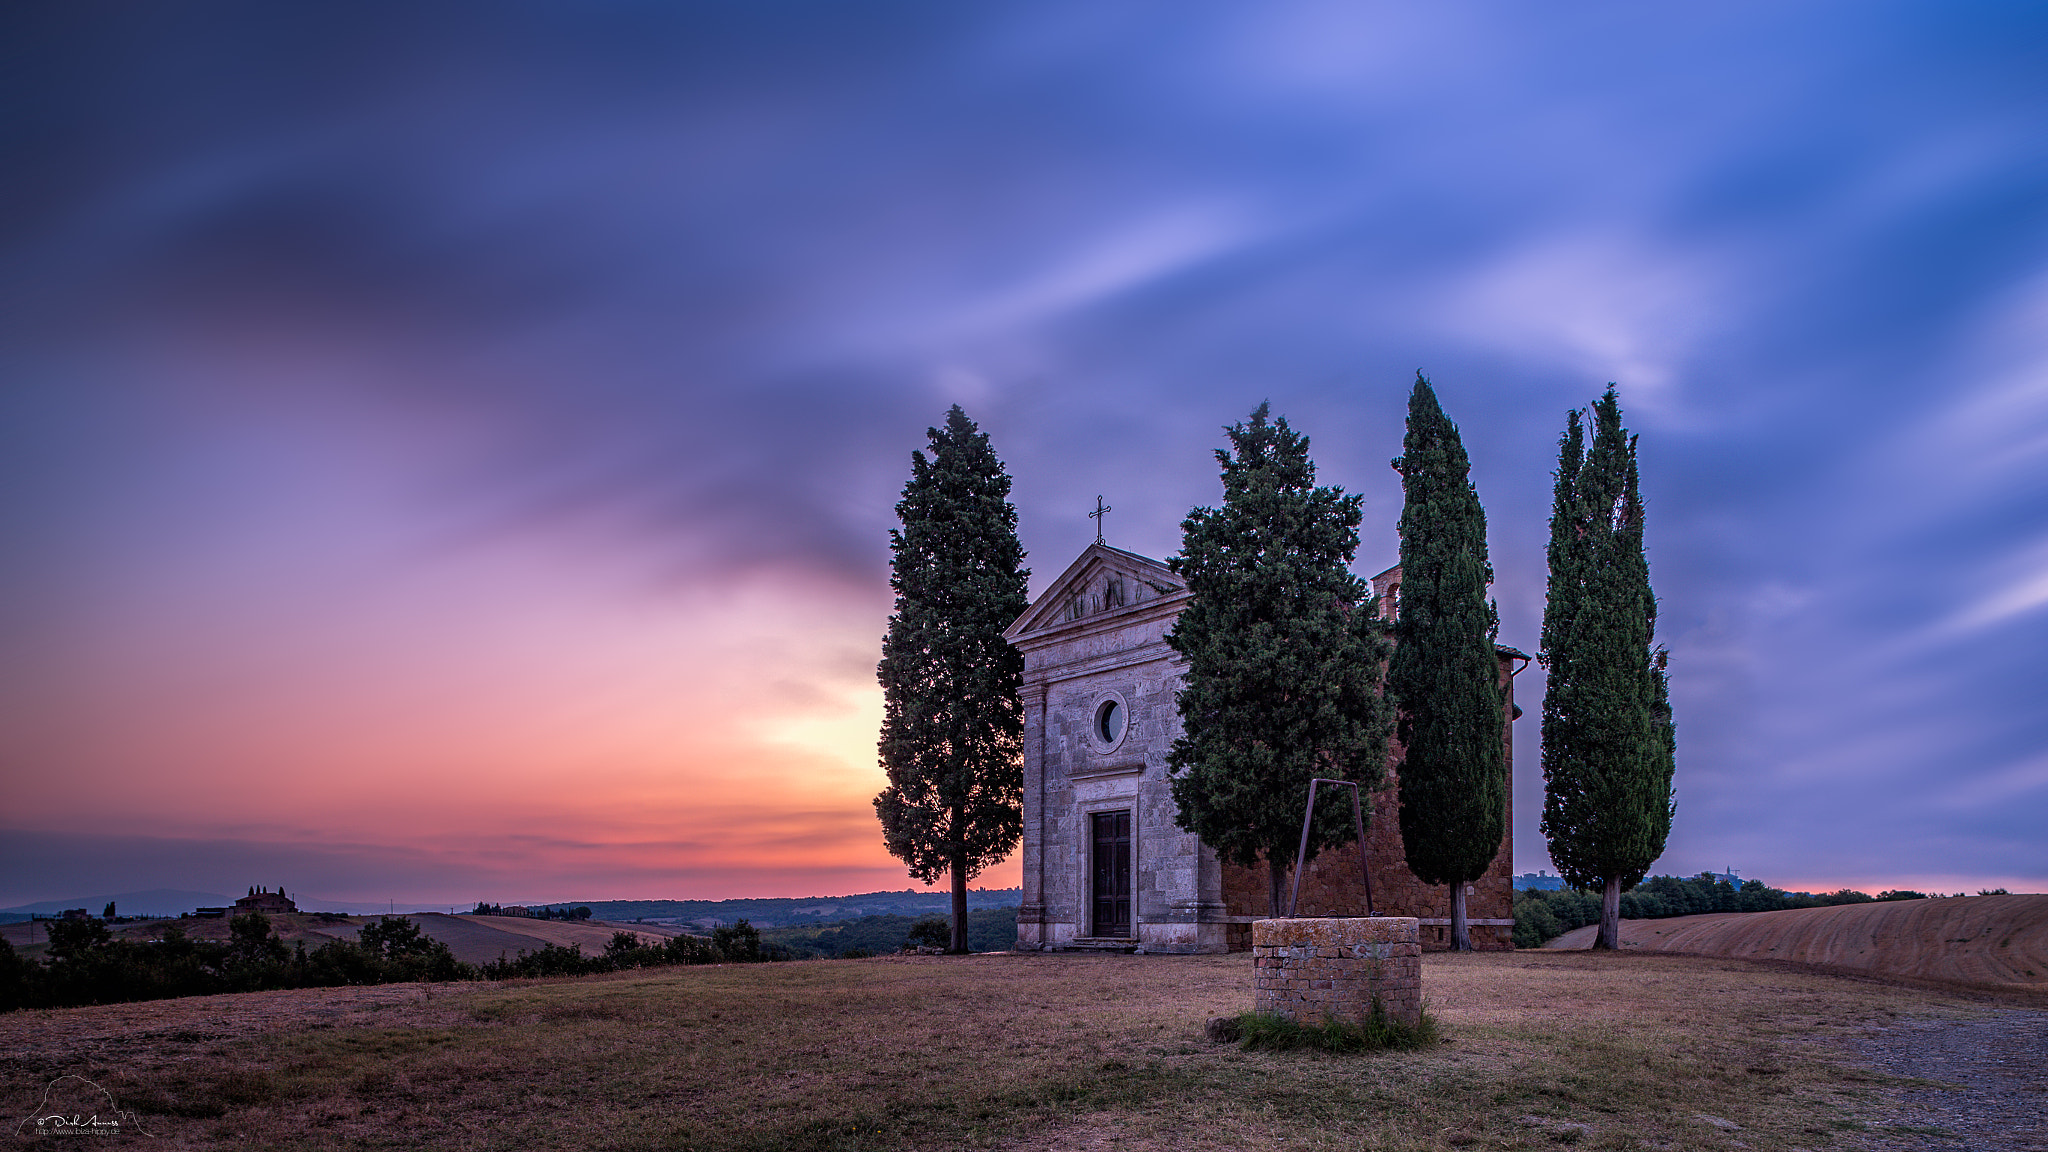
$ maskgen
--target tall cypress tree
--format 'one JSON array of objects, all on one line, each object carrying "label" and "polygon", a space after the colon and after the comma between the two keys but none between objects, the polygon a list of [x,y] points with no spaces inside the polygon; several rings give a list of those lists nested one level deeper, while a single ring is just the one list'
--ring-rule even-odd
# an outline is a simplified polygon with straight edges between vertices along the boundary
[{"label": "tall cypress tree", "polygon": [[[1248,422],[1226,428],[1232,451],[1217,451],[1225,497],[1221,508],[1198,507],[1183,521],[1184,546],[1170,566],[1186,580],[1192,596],[1166,640],[1187,662],[1178,704],[1184,732],[1168,755],[1179,827],[1196,833],[1227,862],[1247,867],[1269,863],[1269,910],[1283,913],[1284,878],[1298,850],[1309,781],[1316,777],[1357,780],[1369,794],[1384,772],[1388,711],[1378,688],[1387,649],[1369,586],[1348,570],[1356,548],[1362,497],[1315,485],[1307,441],[1261,403]],[[1307,848],[1309,857],[1356,839],[1347,797],[1319,798]]]},{"label": "tall cypress tree", "polygon": [[1503,743],[1504,708],[1496,653],[1497,613],[1486,592],[1493,576],[1487,553],[1484,511],[1469,477],[1469,461],[1456,427],[1444,414],[1429,383],[1418,373],[1410,402],[1403,456],[1393,463],[1402,476],[1405,501],[1400,524],[1401,595],[1387,687],[1399,710],[1398,733],[1405,751],[1399,772],[1402,835],[1410,870],[1426,883],[1450,885],[1453,948],[1471,950],[1465,885],[1484,876],[1503,842],[1507,783]]},{"label": "tall cypress tree", "polygon": [[879,754],[890,784],[873,800],[889,852],[907,862],[909,875],[927,884],[949,874],[952,888],[952,952],[966,952],[967,882],[1017,847],[1022,832],[1022,656],[1002,635],[1028,604],[1014,507],[1006,500],[1012,483],[985,436],[956,404],[949,410],[945,429],[928,429],[932,457],[913,451],[911,476],[896,510],[903,527],[891,531],[895,603],[877,672],[885,697]]},{"label": "tall cypress tree", "polygon": [[1602,919],[1594,948],[1617,948],[1620,895],[1638,882],[1663,851],[1672,820],[1675,737],[1668,700],[1667,653],[1651,648],[1657,610],[1643,550],[1644,521],[1634,440],[1622,426],[1617,393],[1611,386],[1594,407],[1590,451],[1580,413],[1571,412],[1560,445],[1549,549],[1549,582],[1542,645],[1547,674],[1542,740],[1546,793],[1543,828],[1558,873],[1576,888],[1602,888]]}]

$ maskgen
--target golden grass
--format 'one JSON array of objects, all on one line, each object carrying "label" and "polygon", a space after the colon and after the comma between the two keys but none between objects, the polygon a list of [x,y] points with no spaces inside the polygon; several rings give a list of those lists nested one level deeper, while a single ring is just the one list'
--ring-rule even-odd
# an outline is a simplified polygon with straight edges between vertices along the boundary
[{"label": "golden grass", "polygon": [[[1425,956],[1425,991],[1448,1042],[1428,1051],[1359,1056],[1240,1050],[1202,1040],[1205,1018],[1249,1007],[1249,958],[983,955],[654,970],[581,980],[438,987],[406,1004],[386,1000],[373,1012],[320,1007],[267,1032],[235,1029],[236,996],[118,1007],[156,1012],[156,1026],[125,1044],[84,1043],[108,1008],[14,1014],[5,1024],[46,1041],[5,1060],[5,1108],[22,1116],[49,1077],[75,1071],[105,1084],[172,1148],[240,1143],[285,1148],[861,1150],[907,1148],[1317,1149],[1322,1148],[1837,1148],[1872,1115],[1886,1080],[1843,1063],[1831,1040],[1906,1017],[1967,1018],[1989,1011],[1982,1002],[1921,990],[1697,957],[1530,952]],[[323,1006],[355,990],[262,995],[325,999]]]}]

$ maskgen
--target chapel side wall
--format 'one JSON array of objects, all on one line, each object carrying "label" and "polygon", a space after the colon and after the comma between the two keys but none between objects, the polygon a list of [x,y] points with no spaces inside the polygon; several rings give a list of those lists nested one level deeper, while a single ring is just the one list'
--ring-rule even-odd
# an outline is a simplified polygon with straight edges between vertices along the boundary
[{"label": "chapel side wall", "polygon": [[[1446,924],[1421,924],[1418,932],[1426,950],[1449,948],[1450,889],[1445,885],[1426,885],[1408,869],[1399,821],[1398,769],[1403,753],[1396,742],[1389,750],[1387,786],[1371,795],[1367,840],[1375,911],[1380,916],[1413,917],[1422,920],[1444,920]],[[1514,714],[1512,663],[1502,659],[1504,769],[1508,781],[1504,836],[1485,875],[1472,883],[1467,899],[1467,921],[1490,919],[1513,920],[1512,718]],[[1364,916],[1364,888],[1356,847],[1348,845],[1326,851],[1304,869],[1297,912],[1302,916]],[[1268,914],[1268,867],[1263,863],[1250,868],[1227,864],[1222,866],[1223,899],[1232,918],[1262,918]],[[1513,948],[1512,925],[1469,924],[1469,931],[1476,950],[1508,950]]]}]

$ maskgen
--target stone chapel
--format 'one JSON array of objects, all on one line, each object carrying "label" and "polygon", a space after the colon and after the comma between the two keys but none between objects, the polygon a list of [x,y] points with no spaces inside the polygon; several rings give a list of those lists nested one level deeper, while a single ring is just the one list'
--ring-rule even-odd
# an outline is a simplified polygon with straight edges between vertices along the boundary
[{"label": "stone chapel", "polygon": [[[1097,542],[1086,549],[1004,634],[1025,658],[1022,698],[1025,710],[1022,890],[1017,947],[1024,950],[1093,949],[1158,952],[1223,952],[1249,949],[1251,923],[1268,915],[1266,869],[1226,865],[1192,833],[1177,828],[1165,757],[1180,728],[1175,699],[1182,663],[1164,639],[1191,594],[1166,564]],[[1394,778],[1402,752],[1390,749],[1388,786],[1370,796],[1367,841],[1375,910],[1381,916],[1416,916],[1425,947],[1448,947],[1450,893],[1445,886],[1425,885],[1407,869],[1401,841]],[[1475,949],[1512,948],[1512,787],[1505,836],[1485,877],[1469,886],[1466,912]],[[1298,912],[1310,916],[1363,916],[1366,909],[1356,844],[1327,850],[1304,870]],[[1511,648],[1499,647],[1504,707],[1502,734],[1512,784],[1511,723],[1521,712],[1513,703],[1514,676],[1531,658]],[[1393,568],[1372,579],[1384,615],[1398,610],[1400,569]]]}]

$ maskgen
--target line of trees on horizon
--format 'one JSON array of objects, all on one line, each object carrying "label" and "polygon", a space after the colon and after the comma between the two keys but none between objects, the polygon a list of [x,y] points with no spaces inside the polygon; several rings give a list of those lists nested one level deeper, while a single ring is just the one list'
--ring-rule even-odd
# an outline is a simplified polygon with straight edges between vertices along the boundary
[{"label": "line of trees on horizon", "polygon": [[[893,954],[918,945],[951,947],[950,918],[943,916],[914,917],[885,914],[817,926],[794,926],[767,930],[764,940],[783,945],[804,956],[827,958],[857,958]],[[1016,908],[1012,907],[972,910],[968,917],[967,947],[970,952],[987,952],[1013,949],[1017,941]]]},{"label": "line of trees on horizon", "polygon": [[592,909],[587,906],[544,906],[537,909],[525,906],[505,906],[478,901],[470,915],[519,917],[547,920],[586,921],[592,918]]},{"label": "line of trees on horizon", "polygon": [[798,954],[787,946],[762,940],[759,931],[744,921],[718,928],[710,937],[680,935],[657,945],[644,944],[633,932],[616,932],[602,952],[585,956],[580,945],[555,945],[478,965],[457,960],[447,944],[424,934],[416,923],[401,917],[381,917],[361,929],[356,939],[329,941],[309,951],[303,941],[287,946],[261,912],[232,917],[228,941],[193,940],[178,922],[168,923],[160,939],[137,940],[115,937],[98,918],[51,921],[48,959],[28,959],[0,938],[0,1010],[77,1006],[280,989],[589,975],[631,968],[689,964],[746,963],[797,959]]},{"label": "line of trees on horizon", "polygon": [[[1906,889],[1884,890],[1875,896],[1847,888],[1824,894],[1788,892],[1751,879],[1737,887],[1716,873],[1704,872],[1695,877],[1653,876],[1621,895],[1617,902],[1620,919],[1660,919],[1711,913],[1747,913],[1929,898],[1928,894]],[[1570,887],[1550,890],[1524,889],[1516,891],[1514,907],[1514,941],[1517,948],[1533,948],[1584,925],[1602,923],[1605,892]]]}]

